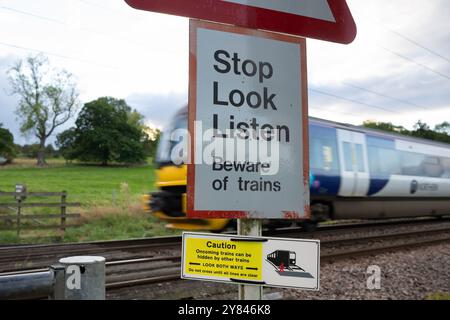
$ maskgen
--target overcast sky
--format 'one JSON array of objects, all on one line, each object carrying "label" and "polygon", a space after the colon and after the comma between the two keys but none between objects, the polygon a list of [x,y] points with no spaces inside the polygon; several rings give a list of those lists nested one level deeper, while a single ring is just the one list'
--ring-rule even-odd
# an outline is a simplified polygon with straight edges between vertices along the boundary
[{"label": "overcast sky", "polygon": [[[7,94],[9,88],[6,73],[13,63],[31,53],[45,52],[53,66],[66,69],[77,77],[82,103],[107,95],[124,99],[145,116],[149,124],[163,128],[176,110],[187,101],[188,75],[188,19],[134,10],[121,0],[0,0],[0,121],[15,134],[17,143],[33,143],[35,139],[20,137],[18,122],[14,113],[17,99]],[[360,125],[365,120],[387,121],[410,128],[419,119],[433,126],[444,121],[450,121],[450,0],[425,1],[421,0],[348,0],[348,4],[356,22],[358,33],[353,44],[344,45],[314,40],[307,40],[308,52],[309,108],[311,116]]]}]

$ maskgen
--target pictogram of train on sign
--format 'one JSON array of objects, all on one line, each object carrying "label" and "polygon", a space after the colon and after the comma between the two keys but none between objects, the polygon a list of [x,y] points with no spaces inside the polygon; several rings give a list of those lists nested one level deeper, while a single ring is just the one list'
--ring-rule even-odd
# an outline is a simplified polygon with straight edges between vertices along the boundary
[{"label": "pictogram of train on sign", "polygon": [[277,250],[267,255],[266,261],[267,261],[274,267],[276,272],[281,276],[301,277],[308,278],[313,278],[313,276],[301,267],[297,265],[297,257],[296,252],[292,251],[284,250]]}]

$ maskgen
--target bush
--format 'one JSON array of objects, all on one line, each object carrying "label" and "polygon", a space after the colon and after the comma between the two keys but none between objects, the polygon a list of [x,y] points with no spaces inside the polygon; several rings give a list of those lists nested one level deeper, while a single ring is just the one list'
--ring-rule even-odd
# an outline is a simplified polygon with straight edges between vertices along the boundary
[{"label": "bush", "polygon": [[0,122],[0,164],[11,163],[16,156],[16,152],[14,142],[14,137],[12,133],[7,129],[6,128],[2,128],[2,124]]}]

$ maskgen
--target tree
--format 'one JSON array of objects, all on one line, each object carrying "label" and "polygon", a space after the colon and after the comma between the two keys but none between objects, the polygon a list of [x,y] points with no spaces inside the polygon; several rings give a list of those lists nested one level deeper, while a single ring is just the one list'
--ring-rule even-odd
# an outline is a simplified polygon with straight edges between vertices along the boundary
[{"label": "tree", "polygon": [[157,148],[161,135],[161,131],[157,128],[145,127],[146,138],[144,142],[144,148],[146,156],[152,157],[154,159],[156,156],[156,152]]},{"label": "tree", "polygon": [[[16,150],[19,154],[21,157],[32,158],[30,159],[36,158],[40,150],[40,145],[38,144],[24,144],[23,146],[21,145],[16,145]],[[54,148],[52,144],[47,144],[44,150],[45,150],[45,156],[46,158],[53,157],[57,157],[58,155],[58,151],[54,149]]]},{"label": "tree", "polygon": [[37,156],[39,152],[40,147],[39,144],[24,144],[23,146],[19,146],[19,151],[21,156],[28,158],[37,158]]},{"label": "tree", "polygon": [[381,130],[391,132],[399,133],[403,134],[407,134],[407,130],[402,126],[396,126],[389,122],[388,123],[382,122],[377,122],[369,120],[363,122],[363,126],[369,128]]},{"label": "tree", "polygon": [[63,156],[63,158],[67,160],[71,160],[75,159],[76,155],[76,150],[75,146],[76,140],[75,128],[70,128],[57,135],[57,140],[56,145],[59,149],[59,153]]},{"label": "tree", "polygon": [[448,122],[444,122],[435,126],[435,130],[431,130],[430,126],[420,120],[418,120],[414,125],[412,131],[408,130],[401,126],[397,126],[390,123],[367,121],[366,120],[363,124],[364,127],[370,128],[377,129],[390,132],[394,132],[410,136],[422,138],[441,142],[450,143],[450,135],[447,133],[450,129],[450,125]]},{"label": "tree", "polygon": [[428,139],[433,140],[435,140],[436,132],[430,129],[429,125],[428,125],[420,120],[419,120],[413,125],[414,130],[411,132],[412,136]]},{"label": "tree", "polygon": [[442,122],[444,123],[438,124],[436,125],[434,131],[441,133],[443,133],[450,134],[450,123],[446,121]]},{"label": "tree", "polygon": [[10,85],[12,89],[10,93],[19,96],[19,104],[16,112],[21,123],[21,132],[24,134],[32,134],[39,139],[39,150],[37,156],[37,164],[41,166],[46,164],[45,155],[46,141],[54,132],[56,128],[62,125],[75,115],[79,106],[78,93],[73,76],[65,70],[61,70],[51,69],[47,58],[41,54],[34,56],[30,56],[24,61],[17,62],[8,72]]},{"label": "tree", "polygon": [[4,128],[2,128],[2,123],[0,123],[0,157],[4,158],[6,159],[6,163],[11,163],[14,158],[16,154],[15,150],[14,139],[13,135],[8,129]]},{"label": "tree", "polygon": [[107,165],[111,161],[122,163],[137,163],[145,160],[144,148],[143,147],[144,133],[141,127],[143,126],[143,117],[129,107],[124,100],[121,100],[110,97],[103,97],[85,104],[80,113],[75,123],[76,127],[65,131],[58,135],[58,145],[62,153],[66,159],[78,159],[82,161],[92,161],[99,162],[103,165]]}]

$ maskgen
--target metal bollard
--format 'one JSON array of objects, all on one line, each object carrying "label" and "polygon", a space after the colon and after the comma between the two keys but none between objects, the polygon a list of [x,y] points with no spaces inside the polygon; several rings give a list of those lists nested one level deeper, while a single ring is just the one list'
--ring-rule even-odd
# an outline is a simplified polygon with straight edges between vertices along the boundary
[{"label": "metal bollard", "polygon": [[105,258],[98,256],[76,256],[59,259],[59,263],[65,267],[65,300],[105,300]]}]

